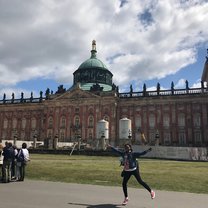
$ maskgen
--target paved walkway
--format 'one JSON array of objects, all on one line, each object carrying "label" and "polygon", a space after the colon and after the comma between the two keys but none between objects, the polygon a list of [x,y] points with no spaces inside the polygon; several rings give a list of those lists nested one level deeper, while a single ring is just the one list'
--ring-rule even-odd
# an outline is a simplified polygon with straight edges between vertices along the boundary
[{"label": "paved walkway", "polygon": [[[72,184],[68,183],[48,182],[27,180],[23,182],[13,182],[6,184],[0,182],[0,208],[120,208],[123,197],[121,187],[115,187],[91,185]],[[208,208],[208,195],[204,194],[197,194],[173,192],[160,191],[156,191],[156,198],[152,201],[148,192],[144,189],[129,188],[129,196],[130,200],[126,207],[133,208]]]}]

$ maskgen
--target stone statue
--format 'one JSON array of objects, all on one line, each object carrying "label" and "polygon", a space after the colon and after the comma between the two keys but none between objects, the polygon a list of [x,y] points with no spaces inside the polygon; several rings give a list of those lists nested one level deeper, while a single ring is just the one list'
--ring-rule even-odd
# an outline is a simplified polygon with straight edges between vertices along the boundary
[{"label": "stone statue", "polygon": [[189,89],[189,84],[187,80],[185,81],[186,85],[186,89]]},{"label": "stone statue", "polygon": [[92,42],[92,50],[96,50],[96,41],[94,39]]},{"label": "stone statue", "polygon": [[159,96],[160,88],[160,83],[157,83],[157,93]]},{"label": "stone statue", "polygon": [[47,100],[49,98],[50,90],[51,89],[47,88],[45,94]]}]

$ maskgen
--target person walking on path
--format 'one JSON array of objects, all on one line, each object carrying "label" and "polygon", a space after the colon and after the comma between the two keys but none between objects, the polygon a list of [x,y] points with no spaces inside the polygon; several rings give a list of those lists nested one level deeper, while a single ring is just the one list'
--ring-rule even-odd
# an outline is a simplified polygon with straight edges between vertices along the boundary
[{"label": "person walking on path", "polygon": [[125,144],[124,149],[124,151],[121,151],[108,144],[108,147],[119,154],[123,159],[123,165],[124,167],[122,173],[123,180],[122,184],[124,196],[125,197],[123,202],[122,205],[126,205],[128,203],[129,197],[128,199],[127,185],[128,181],[132,175],[134,175],[136,179],[144,188],[148,190],[150,194],[152,199],[156,198],[155,197],[155,193],[141,178],[139,171],[139,167],[138,163],[136,159],[137,158],[151,151],[152,149],[150,148],[142,152],[133,152],[132,148],[130,144]]}]

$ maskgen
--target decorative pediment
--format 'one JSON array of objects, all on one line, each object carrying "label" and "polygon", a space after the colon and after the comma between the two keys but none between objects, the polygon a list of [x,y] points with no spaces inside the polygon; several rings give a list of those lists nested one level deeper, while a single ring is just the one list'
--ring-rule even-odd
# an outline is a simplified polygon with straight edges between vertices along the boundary
[{"label": "decorative pediment", "polygon": [[69,90],[62,94],[57,96],[55,99],[56,100],[64,100],[68,99],[71,100],[69,99],[73,100],[84,99],[90,98],[88,99],[97,98],[101,97],[99,95],[95,95],[95,94],[88,91],[81,90],[80,88],[74,88],[76,89]]}]

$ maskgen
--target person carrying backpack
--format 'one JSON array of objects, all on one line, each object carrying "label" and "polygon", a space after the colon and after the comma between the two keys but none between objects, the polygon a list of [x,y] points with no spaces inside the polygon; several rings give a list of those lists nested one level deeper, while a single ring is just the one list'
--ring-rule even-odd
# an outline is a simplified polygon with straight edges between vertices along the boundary
[{"label": "person carrying backpack", "polygon": [[27,148],[27,144],[25,142],[24,144],[23,142],[22,147],[19,151],[17,157],[17,180],[20,181],[24,181],[25,175],[25,169],[28,161],[30,161],[29,156],[29,152]]},{"label": "person carrying backpack", "polygon": [[11,181],[11,172],[12,160],[13,160],[15,155],[14,154],[14,150],[12,146],[12,143],[8,142],[5,142],[5,147],[3,149],[3,153],[2,155],[4,156],[2,170],[2,181],[5,183],[7,183]]}]

